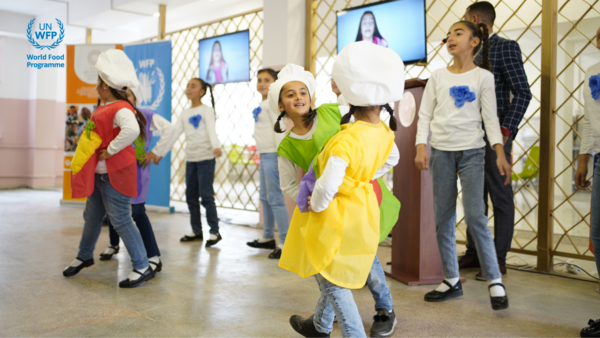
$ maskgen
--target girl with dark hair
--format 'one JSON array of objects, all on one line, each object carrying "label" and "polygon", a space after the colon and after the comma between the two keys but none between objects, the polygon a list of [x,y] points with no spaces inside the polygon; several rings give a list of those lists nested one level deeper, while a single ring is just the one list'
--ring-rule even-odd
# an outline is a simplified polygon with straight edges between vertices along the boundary
[{"label": "girl with dark hair", "polygon": [[[415,160],[416,166],[422,170],[431,169],[437,240],[443,266],[445,279],[436,289],[425,295],[425,302],[439,302],[460,296],[463,292],[459,276],[455,237],[456,213],[457,179],[460,178],[466,222],[473,235],[484,277],[489,281],[490,302],[494,310],[507,309],[508,302],[497,260],[496,251],[485,213],[486,206],[483,199],[485,134],[498,156],[496,164],[501,175],[505,177],[505,184],[510,184],[511,167],[505,157],[496,104],[494,76],[490,71],[488,31],[485,24],[476,25],[467,21],[459,21],[450,28],[446,45],[454,60],[453,65],[432,72],[425,89],[419,113],[418,129],[416,139],[417,154]],[[479,68],[474,64],[473,57],[482,48],[482,60]],[[431,130],[431,158],[427,152],[426,145]],[[481,123],[485,123],[485,133]]]},{"label": "girl with dark hair", "polygon": [[361,18],[357,35],[356,41],[365,41],[373,43],[384,47],[388,47],[388,42],[381,35],[378,29],[375,17],[372,11],[365,11]]},{"label": "girl with dark hair", "polygon": [[[260,175],[260,198],[264,220],[263,237],[247,243],[250,247],[274,250],[267,256],[272,259],[280,259],[281,249],[284,245],[289,225],[289,215],[283,194],[280,187],[277,153],[277,147],[285,135],[281,133],[275,133],[273,129],[277,116],[269,107],[268,96],[270,85],[277,80],[277,72],[269,68],[258,70],[257,81],[257,90],[262,96],[263,101],[252,112],[255,120],[254,131],[254,138],[256,142],[256,150],[260,155],[260,163],[259,167]],[[279,238],[279,245],[277,245],[274,236],[275,222],[277,223]]]},{"label": "girl with dark hair", "polygon": [[131,218],[131,198],[138,196],[136,175],[137,174],[135,150],[130,146],[139,135],[145,138],[146,117],[132,105],[125,94],[127,88],[140,86],[133,64],[122,50],[111,49],[100,54],[95,66],[98,71],[99,77],[96,89],[100,98],[105,104],[96,109],[85,129],[71,164],[72,174],[72,194],[74,198],[87,197],[86,206],[83,216],[85,221],[77,258],[62,272],[66,278],[77,274],[84,268],[94,264],[93,255],[94,248],[101,231],[103,217],[107,213],[118,235],[122,238],[132,260],[133,270],[126,279],[119,283],[120,287],[129,288],[138,286],[145,281],[154,277],[154,272],[149,266],[147,255],[140,234],[135,227]]},{"label": "girl with dark hair", "polygon": [[[190,213],[190,221],[193,232],[181,238],[180,242],[203,241],[199,198],[206,211],[206,218],[210,228],[210,237],[206,244],[207,248],[214,245],[222,239],[219,230],[219,221],[215,204],[213,187],[216,158],[222,156],[221,146],[216,133],[216,116],[214,108],[215,105],[212,86],[199,78],[193,78],[188,83],[185,92],[186,96],[191,102],[191,107],[183,111],[175,124],[175,130],[169,146],[166,148],[171,148],[181,134],[185,133],[186,183],[186,200]],[[203,104],[201,100],[206,94],[208,90],[210,94],[212,107]]]},{"label": "girl with dark hair", "polygon": [[[162,263],[160,259],[160,251],[158,247],[150,221],[146,213],[145,205],[148,193],[150,182],[150,163],[159,164],[160,160],[170,151],[169,143],[172,138],[174,128],[171,123],[161,116],[150,110],[146,109],[140,109],[147,121],[145,129],[146,139],[137,138],[133,145],[136,152],[137,160],[137,187],[138,195],[132,199],[131,215],[141,235],[147,254],[148,259],[155,274],[162,270]],[[120,238],[109,220],[108,224],[109,228],[110,245],[100,256],[100,260],[104,261],[111,259],[113,255],[119,252],[119,246]],[[128,88],[126,94],[129,101],[135,106],[139,97],[141,102],[141,91],[138,87],[132,90]],[[153,131],[160,131],[160,138],[152,150],[149,151]]]},{"label": "girl with dark hair", "polygon": [[217,40],[213,45],[209,67],[206,76],[207,82],[211,84],[223,83],[227,81],[228,77],[228,66],[226,62],[223,57],[221,43]]}]

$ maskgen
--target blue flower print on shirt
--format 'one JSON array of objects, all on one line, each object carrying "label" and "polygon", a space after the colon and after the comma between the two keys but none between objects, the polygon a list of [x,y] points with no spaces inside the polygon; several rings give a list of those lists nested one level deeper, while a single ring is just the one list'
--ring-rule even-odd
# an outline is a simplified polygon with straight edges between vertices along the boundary
[{"label": "blue flower print on shirt", "polygon": [[455,86],[450,88],[450,95],[454,97],[455,99],[455,105],[460,108],[464,105],[465,101],[473,102],[476,98],[476,97],[475,93],[470,91],[468,86]]},{"label": "blue flower print on shirt", "polygon": [[193,125],[195,129],[197,129],[201,120],[202,120],[202,116],[198,114],[189,118],[189,122]]},{"label": "blue flower print on shirt", "polygon": [[600,92],[600,74],[598,74],[590,77],[589,82],[589,86],[591,90],[591,95],[594,100],[598,100]]},{"label": "blue flower print on shirt", "polygon": [[252,111],[252,112],[255,122],[258,122],[258,116],[261,112],[262,110],[260,106],[256,108]]}]

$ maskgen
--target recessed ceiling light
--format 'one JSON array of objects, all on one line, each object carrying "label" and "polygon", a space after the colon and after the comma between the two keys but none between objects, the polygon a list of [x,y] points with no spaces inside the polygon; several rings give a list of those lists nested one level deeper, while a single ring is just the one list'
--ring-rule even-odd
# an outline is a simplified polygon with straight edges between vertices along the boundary
[{"label": "recessed ceiling light", "polygon": [[154,13],[155,18],[156,17],[159,17],[161,15],[159,14],[161,13],[158,12]]}]

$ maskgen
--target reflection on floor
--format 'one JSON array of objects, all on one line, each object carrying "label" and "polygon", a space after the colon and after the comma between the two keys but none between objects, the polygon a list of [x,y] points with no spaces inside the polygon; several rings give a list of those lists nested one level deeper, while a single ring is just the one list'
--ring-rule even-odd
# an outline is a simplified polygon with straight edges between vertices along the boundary
[{"label": "reflection on floor", "polygon": [[[0,336],[96,337],[101,336],[138,337],[297,337],[287,321],[292,314],[310,315],[314,310],[319,293],[313,278],[302,279],[277,267],[277,262],[267,258],[268,251],[249,248],[244,243],[261,236],[260,230],[236,225],[222,224],[223,241],[213,248],[205,248],[201,243],[181,244],[179,238],[190,230],[187,214],[149,214],[160,246],[164,267],[156,278],[135,289],[118,289],[118,281],[125,278],[131,269],[128,254],[123,251],[107,262],[96,260],[96,264],[72,278],[63,278],[61,272],[76,254],[82,226],[82,208],[59,207],[61,191],[6,190],[0,193]],[[589,318],[599,318],[597,284],[510,270],[505,281],[510,299],[510,309],[500,312],[491,311],[486,284],[474,280],[477,269],[461,272],[468,279],[464,285],[465,297],[439,304],[425,303],[422,296],[433,286],[418,286],[410,287],[388,278],[398,320],[394,337],[423,336],[516,337],[577,336]],[[374,303],[368,288],[353,292],[366,330],[371,327]],[[95,252],[96,258],[108,243],[108,232],[104,228]],[[380,247],[379,255],[382,262],[389,262],[390,248]],[[342,336],[336,323],[332,337]],[[223,208],[223,218],[236,219],[236,215],[228,216]]]}]

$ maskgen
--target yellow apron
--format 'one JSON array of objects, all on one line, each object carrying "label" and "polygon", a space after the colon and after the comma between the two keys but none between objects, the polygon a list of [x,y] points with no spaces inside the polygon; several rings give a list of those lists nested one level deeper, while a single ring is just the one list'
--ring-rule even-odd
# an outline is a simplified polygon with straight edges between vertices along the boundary
[{"label": "yellow apron", "polygon": [[331,138],[317,158],[318,164],[318,175],[321,176],[330,156],[334,155],[349,164],[342,184],[337,195],[331,202],[326,210],[318,213],[314,212],[302,213],[295,209],[278,266],[296,273],[302,277],[306,277],[319,273],[330,282],[345,288],[356,289],[364,286],[375,257],[379,241],[380,213],[376,196],[370,183],[377,170],[385,163],[393,148],[394,134],[385,123],[373,124],[360,121],[342,126],[342,130]]}]

